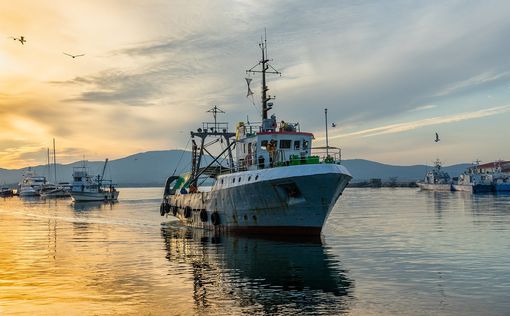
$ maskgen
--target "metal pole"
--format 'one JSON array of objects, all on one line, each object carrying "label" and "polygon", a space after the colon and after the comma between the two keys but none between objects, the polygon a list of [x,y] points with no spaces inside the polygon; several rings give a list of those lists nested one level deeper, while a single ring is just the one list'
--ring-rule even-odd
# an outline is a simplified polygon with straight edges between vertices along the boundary
[{"label": "metal pole", "polygon": [[54,168],[54,183],[57,184],[57,172],[56,157],[55,140],[53,137],[53,152]]},{"label": "metal pole", "polygon": [[329,146],[328,133],[328,129],[327,112],[327,108],[325,108],[325,117],[326,133],[326,157],[329,158]]}]

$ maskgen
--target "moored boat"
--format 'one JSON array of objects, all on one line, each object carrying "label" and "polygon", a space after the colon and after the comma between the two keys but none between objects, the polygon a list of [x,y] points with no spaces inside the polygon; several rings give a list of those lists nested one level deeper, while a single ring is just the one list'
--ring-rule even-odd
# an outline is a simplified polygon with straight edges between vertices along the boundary
[{"label": "moored boat", "polygon": [[20,197],[39,196],[41,188],[47,183],[46,177],[37,175],[33,169],[30,166],[23,175],[23,180],[19,183],[17,192]]},{"label": "moored boat", "polygon": [[425,177],[423,181],[418,181],[417,184],[421,190],[445,191],[452,191],[452,184],[451,179],[448,173],[442,170],[441,162],[438,158],[435,162],[434,166],[431,170],[427,172]]},{"label": "moored boat", "polygon": [[[223,112],[215,106],[211,111],[214,117],[214,122],[205,122],[197,131],[191,132],[192,142],[192,169],[190,174],[169,177],[165,185],[164,195],[160,210],[162,215],[170,213],[188,226],[219,230],[253,233],[302,234],[319,235],[330,212],[352,177],[345,167],[340,164],[340,152],[335,158],[335,149],[327,146],[326,155],[322,157],[312,154],[312,146],[313,134],[301,131],[298,123],[278,122],[274,114],[268,117],[268,112],[273,107],[272,98],[267,94],[266,73],[278,73],[268,63],[266,41],[259,44],[263,55],[258,64],[247,72],[262,74],[262,119],[261,123],[243,122],[237,124],[236,132],[228,132],[228,123],[217,123],[217,114]],[[220,154],[212,155],[209,147],[212,144],[223,144]],[[207,188],[200,185],[206,178],[213,181],[213,185]],[[254,70],[259,64],[262,70]]]},{"label": "moored boat", "polygon": [[10,197],[14,195],[14,190],[7,187],[1,187],[0,190],[0,197]]}]

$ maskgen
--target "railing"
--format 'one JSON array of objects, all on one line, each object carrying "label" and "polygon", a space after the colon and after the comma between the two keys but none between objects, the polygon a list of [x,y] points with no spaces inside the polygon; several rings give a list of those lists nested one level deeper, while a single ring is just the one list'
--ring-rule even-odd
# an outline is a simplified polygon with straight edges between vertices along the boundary
[{"label": "railing", "polygon": [[202,130],[205,132],[213,133],[220,132],[228,132],[228,123],[222,122],[203,122],[202,125]]}]

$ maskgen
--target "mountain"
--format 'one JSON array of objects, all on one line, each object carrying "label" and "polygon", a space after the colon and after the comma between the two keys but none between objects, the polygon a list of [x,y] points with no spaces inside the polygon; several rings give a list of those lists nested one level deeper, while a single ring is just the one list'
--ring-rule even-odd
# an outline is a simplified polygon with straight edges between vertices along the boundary
[{"label": "mountain", "polygon": [[[122,186],[162,186],[167,178],[177,169],[177,173],[189,168],[190,165],[191,153],[180,150],[168,150],[164,151],[153,151],[135,154],[124,158],[109,161],[105,173],[105,179],[111,179],[116,183]],[[57,164],[57,178],[58,182],[72,182],[72,176],[73,168],[83,166],[83,161],[67,164]],[[26,168],[13,170],[5,169],[0,169],[0,184],[6,183],[11,186],[19,182]],[[87,161],[86,165],[91,175],[96,175],[101,173],[104,165],[104,161]],[[37,174],[48,176],[48,167],[45,165],[31,167]],[[52,165],[49,179],[53,182],[53,167]]]},{"label": "mountain", "polygon": [[[398,181],[415,181],[424,178],[426,172],[432,168],[432,166],[423,165],[401,166],[390,165],[362,159],[354,159],[350,160],[345,160],[341,162],[351,173],[354,177],[353,182],[357,182],[377,178],[384,180],[388,180],[393,177],[396,177]],[[458,164],[450,166],[445,166],[443,169],[452,177],[457,176],[467,169],[472,164]]]},{"label": "mountain", "polygon": [[[122,186],[162,186],[167,178],[177,169],[177,174],[190,168],[191,153],[180,150],[166,150],[162,151],[152,151],[136,154],[123,158],[109,161],[104,177],[112,180]],[[423,178],[426,172],[431,166],[422,165],[404,166],[395,166],[362,159],[343,160],[342,164],[351,172],[354,177],[353,183],[376,178],[387,180],[395,176],[398,181],[414,181]],[[19,182],[25,169],[8,170],[0,168],[0,183],[13,185]],[[73,167],[81,166],[83,162],[75,162],[70,164],[57,164],[57,171],[58,181],[72,182]],[[471,164],[458,164],[443,168],[453,177],[461,173]],[[96,175],[101,173],[104,163],[103,161],[90,161],[86,163],[91,174]],[[38,174],[48,176],[48,167],[44,165],[32,167]],[[49,178],[53,180],[53,168]]]}]

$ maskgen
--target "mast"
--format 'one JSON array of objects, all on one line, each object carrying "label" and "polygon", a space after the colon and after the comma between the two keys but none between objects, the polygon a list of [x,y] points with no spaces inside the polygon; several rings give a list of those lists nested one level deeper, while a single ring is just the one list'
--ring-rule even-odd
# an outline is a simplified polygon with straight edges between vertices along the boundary
[{"label": "mast", "polygon": [[327,108],[325,108],[325,120],[326,136],[326,157],[330,158],[329,157],[329,146],[328,133],[328,129],[327,112]]},{"label": "mast", "polygon": [[[269,90],[266,81],[266,74],[277,74],[281,76],[281,73],[269,64],[267,49],[267,40],[266,29],[264,33],[264,38],[259,44],[261,51],[262,55],[262,59],[254,66],[250,69],[245,72],[248,73],[262,73],[262,93],[261,97],[262,109],[262,119],[264,120],[268,118],[267,113],[273,106],[267,102],[275,98],[267,94]],[[254,70],[258,65],[262,65],[261,70]]]},{"label": "mast", "polygon": [[101,176],[101,181],[103,180],[106,168],[108,162],[108,158],[106,158],[103,168]]},{"label": "mast", "polygon": [[54,183],[57,184],[57,172],[56,157],[55,140],[55,138],[53,138],[53,155],[54,171]]},{"label": "mast", "polygon": [[50,150],[51,149],[47,148],[47,167],[48,181],[50,178],[51,173],[50,164]]}]

